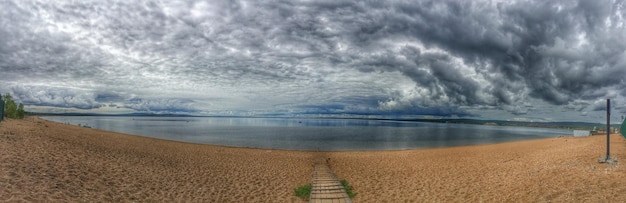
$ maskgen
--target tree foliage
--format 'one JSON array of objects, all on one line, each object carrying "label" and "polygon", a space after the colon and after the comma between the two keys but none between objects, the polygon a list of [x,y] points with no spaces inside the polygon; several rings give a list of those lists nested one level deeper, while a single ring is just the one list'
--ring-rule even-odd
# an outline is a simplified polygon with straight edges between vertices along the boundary
[{"label": "tree foliage", "polygon": [[4,116],[8,118],[16,119],[20,119],[24,118],[25,114],[26,114],[24,108],[23,104],[21,102],[19,105],[14,101],[12,96],[8,93],[3,96],[2,95],[2,99],[5,103],[4,108]]},{"label": "tree foliage", "polygon": [[24,106],[21,102],[18,106],[17,111],[17,118],[20,118],[21,119],[25,117],[25,113]]}]

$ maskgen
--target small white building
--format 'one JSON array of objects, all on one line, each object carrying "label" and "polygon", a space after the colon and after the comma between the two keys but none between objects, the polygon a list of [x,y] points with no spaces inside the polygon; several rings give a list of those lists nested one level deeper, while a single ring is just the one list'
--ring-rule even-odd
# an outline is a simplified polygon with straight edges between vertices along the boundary
[{"label": "small white building", "polygon": [[580,130],[573,130],[573,136],[577,137],[582,136],[588,136],[590,135],[590,131]]}]

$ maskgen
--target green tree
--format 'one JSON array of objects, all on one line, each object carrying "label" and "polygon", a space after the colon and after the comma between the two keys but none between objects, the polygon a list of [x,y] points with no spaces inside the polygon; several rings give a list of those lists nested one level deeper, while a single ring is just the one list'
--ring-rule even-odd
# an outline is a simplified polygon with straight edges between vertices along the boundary
[{"label": "green tree", "polygon": [[23,108],[23,104],[20,103],[18,107],[17,103],[13,100],[13,97],[8,93],[3,96],[3,99],[5,103],[5,107],[4,111],[7,118],[17,119],[19,118],[23,118],[25,114],[25,112]]},{"label": "green tree", "polygon": [[16,103],[12,100],[12,96],[8,93],[4,95],[5,107],[5,113],[6,113],[8,118],[16,118],[17,116],[17,107]]},{"label": "green tree", "polygon": [[10,100],[12,100],[12,96],[8,93],[2,96],[2,97],[5,103]]},{"label": "green tree", "polygon": [[21,102],[18,106],[17,111],[17,118],[22,119],[25,117],[25,113],[24,106]]}]

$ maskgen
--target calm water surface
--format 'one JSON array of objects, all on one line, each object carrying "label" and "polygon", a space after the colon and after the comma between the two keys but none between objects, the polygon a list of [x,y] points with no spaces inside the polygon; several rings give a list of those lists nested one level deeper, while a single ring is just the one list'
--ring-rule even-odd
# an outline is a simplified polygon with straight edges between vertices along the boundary
[{"label": "calm water surface", "polygon": [[539,128],[492,126],[391,121],[346,119],[301,119],[279,118],[234,118],[212,117],[116,117],[94,116],[48,116],[42,118],[47,120],[76,125],[81,124],[104,130],[150,137],[187,142],[231,146],[276,149],[309,150],[333,151],[338,150],[390,150],[443,147],[494,143],[555,137],[562,135],[573,135],[571,130]]}]

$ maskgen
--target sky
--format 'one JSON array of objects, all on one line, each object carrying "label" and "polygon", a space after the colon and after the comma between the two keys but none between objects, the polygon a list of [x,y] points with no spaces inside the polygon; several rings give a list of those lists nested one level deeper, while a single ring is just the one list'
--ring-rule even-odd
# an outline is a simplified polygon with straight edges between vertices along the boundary
[{"label": "sky", "polygon": [[459,118],[534,121],[569,121],[606,122],[606,98],[612,101],[612,122],[620,122],[626,110],[626,3],[618,0],[513,0],[475,0],[355,1],[329,0],[205,1],[85,0],[77,1],[55,0],[0,0],[0,93],[9,93],[30,112],[144,113],[237,116],[328,116],[390,118]]}]

